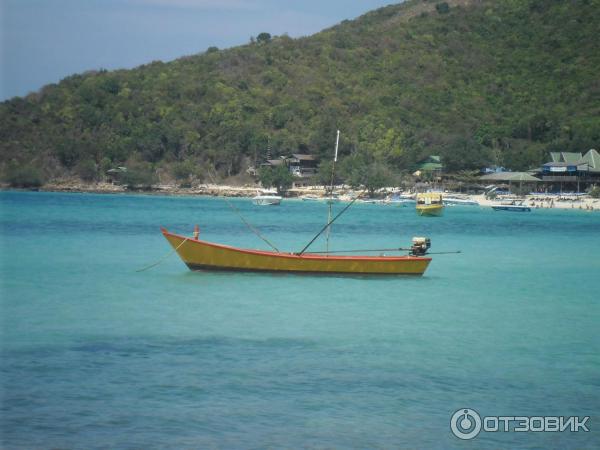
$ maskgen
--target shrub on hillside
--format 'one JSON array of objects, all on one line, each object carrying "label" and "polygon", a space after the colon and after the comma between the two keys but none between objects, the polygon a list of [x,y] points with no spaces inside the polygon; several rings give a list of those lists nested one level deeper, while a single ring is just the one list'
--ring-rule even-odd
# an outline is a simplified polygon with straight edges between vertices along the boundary
[{"label": "shrub on hillside", "polygon": [[447,2],[443,2],[441,3],[437,3],[435,7],[438,13],[441,14],[445,14],[449,12],[450,10],[450,8]]},{"label": "shrub on hillside", "polygon": [[82,161],[78,163],[75,170],[77,174],[82,180],[90,182],[91,181],[95,181],[97,177],[98,173],[96,163],[90,159]]},{"label": "shrub on hillside", "polygon": [[18,166],[13,166],[8,168],[5,177],[5,179],[11,187],[28,188],[34,188],[42,186],[44,183],[43,175],[39,168],[29,165]]},{"label": "shrub on hillside", "polygon": [[142,166],[129,169],[121,175],[122,184],[124,184],[128,189],[137,190],[147,190],[151,189],[152,185],[157,182],[157,177],[155,171],[150,167],[144,167]]}]

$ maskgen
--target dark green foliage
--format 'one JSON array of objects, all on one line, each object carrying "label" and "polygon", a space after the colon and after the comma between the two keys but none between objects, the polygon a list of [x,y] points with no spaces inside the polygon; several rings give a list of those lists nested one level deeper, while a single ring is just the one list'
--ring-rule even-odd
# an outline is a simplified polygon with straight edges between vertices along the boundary
[{"label": "dark green foliage", "polygon": [[281,165],[276,167],[264,167],[259,170],[259,179],[263,187],[269,188],[271,187],[275,187],[279,193],[284,193],[293,185],[293,176],[285,165]]},{"label": "dark green foliage", "polygon": [[148,190],[158,180],[155,172],[151,166],[147,164],[141,164],[133,168],[128,169],[125,173],[121,174],[120,180],[128,189],[135,190]]},{"label": "dark green foliage", "polygon": [[38,168],[28,164],[17,166],[11,165],[6,169],[5,180],[11,187],[28,188],[34,188],[42,186],[44,183],[42,172]]},{"label": "dark green foliage", "polygon": [[353,172],[348,181],[353,188],[362,188],[366,189],[370,197],[373,197],[376,190],[389,186],[394,185],[394,178],[385,164],[374,162]]},{"label": "dark green foliage", "polygon": [[450,8],[448,4],[449,3],[443,2],[442,3],[438,3],[435,7],[438,13],[441,14],[446,14],[450,12]]},{"label": "dark green foliage", "polygon": [[96,163],[92,159],[88,159],[80,162],[76,167],[76,172],[81,179],[85,181],[95,181],[98,176],[98,172]]},{"label": "dark green foliage", "polygon": [[201,172],[200,168],[197,164],[192,161],[188,160],[185,161],[174,163],[171,169],[173,175],[177,180],[182,181],[191,181],[192,178],[201,178]]},{"label": "dark green foliage", "polygon": [[259,43],[265,43],[270,41],[271,40],[271,36],[269,33],[263,32],[257,36],[256,41]]},{"label": "dark green foliage", "polygon": [[590,192],[590,195],[591,197],[596,199],[600,198],[600,187],[596,186],[594,186]]},{"label": "dark green foliage", "polygon": [[[448,170],[475,169],[487,164],[500,164],[514,170],[528,169],[547,160],[549,151],[585,151],[600,144],[600,100],[598,34],[600,7],[598,0],[565,2],[552,0],[449,0],[445,2],[410,0],[386,7],[301,40],[261,33],[255,43],[222,51],[212,47],[201,54],[166,63],[154,62],[132,70],[89,72],[67,78],[25,98],[16,98],[0,103],[0,168],[12,160],[24,165],[42,160],[49,173],[81,174],[82,166],[119,166],[139,159],[156,167],[172,167],[185,180],[187,171],[177,164],[189,161],[228,177],[239,173],[247,160],[263,162],[269,149],[272,157],[294,153],[312,153],[324,160],[331,160],[336,130],[341,128],[340,171],[346,165],[367,168],[374,164],[384,165],[393,173],[414,171],[414,164],[427,155],[441,155]],[[361,178],[354,168],[343,176]]]}]

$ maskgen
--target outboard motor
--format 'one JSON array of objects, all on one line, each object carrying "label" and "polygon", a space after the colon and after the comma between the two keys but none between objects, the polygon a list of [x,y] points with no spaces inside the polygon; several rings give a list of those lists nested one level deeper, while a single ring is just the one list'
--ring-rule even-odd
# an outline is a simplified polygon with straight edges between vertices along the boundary
[{"label": "outboard motor", "polygon": [[410,255],[415,256],[422,256],[426,255],[431,246],[431,242],[430,238],[422,237],[412,237],[412,245],[410,251]]}]

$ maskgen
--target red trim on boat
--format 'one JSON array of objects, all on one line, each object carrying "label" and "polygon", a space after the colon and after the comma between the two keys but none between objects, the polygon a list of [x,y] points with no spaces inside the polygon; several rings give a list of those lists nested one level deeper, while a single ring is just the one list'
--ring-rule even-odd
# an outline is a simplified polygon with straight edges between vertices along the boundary
[{"label": "red trim on boat", "polygon": [[417,272],[413,273],[409,272],[404,273],[390,272],[335,272],[292,270],[259,269],[247,268],[237,268],[197,264],[184,262],[191,271],[207,271],[230,272],[272,273],[279,274],[310,275],[321,275],[325,276],[334,275],[352,276],[357,277],[384,276],[407,276],[411,277],[416,276],[422,276],[424,272]]}]

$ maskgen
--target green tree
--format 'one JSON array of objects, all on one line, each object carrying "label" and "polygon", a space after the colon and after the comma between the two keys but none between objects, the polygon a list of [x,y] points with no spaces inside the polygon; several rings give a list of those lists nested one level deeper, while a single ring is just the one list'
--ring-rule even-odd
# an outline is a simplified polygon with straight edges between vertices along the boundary
[{"label": "green tree", "polygon": [[441,14],[445,14],[449,13],[450,9],[450,8],[447,2],[443,2],[436,4],[435,7],[438,13]]},{"label": "green tree", "polygon": [[77,173],[82,180],[90,182],[96,180],[98,176],[98,172],[96,163],[90,159],[85,159],[87,160],[80,161],[75,168]]},{"label": "green tree", "polygon": [[153,184],[157,183],[157,178],[156,173],[150,165],[146,164],[141,164],[128,169],[121,177],[122,184],[124,184],[128,189],[135,190],[147,190],[151,189]]},{"label": "green tree", "polygon": [[292,186],[294,178],[285,165],[281,165],[273,168],[271,167],[264,167],[259,170],[259,180],[264,187],[275,187],[279,193],[284,193]]},{"label": "green tree", "polygon": [[271,36],[270,34],[266,32],[262,32],[257,36],[256,41],[259,43],[265,43],[270,42],[271,38]]},{"label": "green tree", "polygon": [[6,170],[5,180],[8,182],[11,187],[28,188],[36,188],[42,186],[44,183],[44,178],[40,169],[30,164],[20,165],[11,164]]}]

